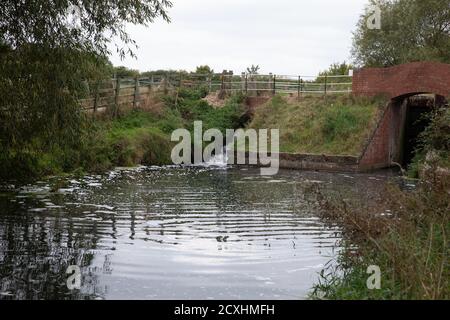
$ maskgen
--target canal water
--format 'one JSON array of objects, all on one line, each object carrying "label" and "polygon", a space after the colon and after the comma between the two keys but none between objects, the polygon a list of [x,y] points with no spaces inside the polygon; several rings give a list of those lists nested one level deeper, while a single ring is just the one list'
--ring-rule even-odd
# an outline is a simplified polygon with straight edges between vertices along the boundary
[{"label": "canal water", "polygon": [[[338,228],[326,225],[317,217],[316,189],[329,196],[369,199],[380,191],[389,176],[384,173],[374,174],[338,174],[281,170],[278,175],[264,178],[256,168],[229,168],[218,165],[200,167],[160,167],[120,168],[103,175],[67,179],[55,178],[24,186],[4,185],[0,186],[0,299],[304,299],[318,278],[318,273],[336,254],[340,233]],[[69,266],[79,266],[81,286],[70,291],[67,285],[70,274],[66,274]]]}]

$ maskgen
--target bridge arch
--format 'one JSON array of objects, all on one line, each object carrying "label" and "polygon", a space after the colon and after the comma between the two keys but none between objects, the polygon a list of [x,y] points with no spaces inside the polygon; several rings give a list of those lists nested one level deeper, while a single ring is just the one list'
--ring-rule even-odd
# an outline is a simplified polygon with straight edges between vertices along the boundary
[{"label": "bridge arch", "polygon": [[390,100],[383,113],[377,126],[367,144],[365,149],[360,158],[360,168],[365,169],[371,169],[394,166],[399,164],[405,167],[412,159],[418,135],[426,127],[427,123],[420,115],[430,111],[437,106],[449,105],[447,100],[450,95],[450,64],[423,62],[417,62],[389,68],[373,68],[363,69],[355,72],[353,86],[353,94],[357,96],[385,96]]},{"label": "bridge arch", "polygon": [[447,101],[442,96],[433,94],[410,94],[397,97],[389,102],[386,107],[360,158],[360,169],[367,170],[401,165],[404,169],[410,164],[414,156],[414,152],[418,142],[419,135],[429,124],[428,119],[422,115],[433,111],[436,106],[448,105]]},{"label": "bridge arch", "polygon": [[450,64],[439,63],[435,62],[415,62],[387,68],[363,68],[354,72],[352,90],[354,95],[359,96],[369,96],[384,95],[390,99],[415,94],[433,93],[445,97],[450,96]]}]

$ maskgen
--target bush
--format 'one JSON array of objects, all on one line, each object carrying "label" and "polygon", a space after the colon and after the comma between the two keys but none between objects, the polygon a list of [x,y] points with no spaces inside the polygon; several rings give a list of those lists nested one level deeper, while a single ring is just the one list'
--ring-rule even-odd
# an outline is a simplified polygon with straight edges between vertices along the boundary
[{"label": "bush", "polygon": [[166,103],[172,111],[179,113],[184,120],[185,127],[193,131],[193,121],[202,121],[204,130],[216,128],[223,132],[227,129],[235,129],[243,126],[241,119],[245,111],[242,104],[244,97],[239,94],[232,96],[225,104],[223,108],[214,108],[213,106],[209,105],[207,101],[203,100],[207,94],[207,90],[202,88],[198,89],[182,89],[179,91],[177,96],[169,96],[165,98]]},{"label": "bush", "polygon": [[304,97],[299,101],[277,95],[268,103],[257,108],[253,120],[248,127],[256,129],[280,129],[280,148],[281,152],[324,154],[359,155],[375,124],[378,108],[381,102],[376,99],[364,99],[345,96],[315,97]]},{"label": "bush", "polygon": [[[450,230],[450,181],[442,180],[438,183],[424,180],[415,192],[402,191],[396,186],[391,185],[387,187],[382,203],[371,207],[328,199],[323,201],[323,217],[333,223],[337,223],[342,227],[344,239],[336,266],[323,270],[319,283],[314,288],[312,298],[343,299],[450,299],[450,274],[448,264],[448,234]],[[379,266],[382,273],[382,290],[368,290],[366,283],[368,277],[366,270],[369,265]]]},{"label": "bush", "polygon": [[446,168],[450,168],[450,109],[447,107],[443,107],[430,114],[430,125],[420,134],[418,147],[417,147],[415,156],[408,170],[408,175],[415,178],[419,177],[420,171],[427,166],[427,159],[433,158],[436,165]]},{"label": "bush", "polygon": [[322,129],[322,132],[327,142],[331,142],[337,138],[347,139],[351,137],[359,128],[360,124],[360,120],[352,109],[347,106],[338,106],[337,108],[333,106],[333,107],[327,110],[324,117],[324,125]]},{"label": "bush", "polygon": [[[179,97],[173,96],[156,97],[152,104],[157,104],[159,108],[152,108],[146,105],[146,110],[134,110],[122,113],[115,119],[108,117],[102,120],[85,117],[80,121],[76,138],[73,142],[66,141],[61,144],[53,143],[49,144],[40,135],[21,147],[9,148],[0,153],[0,178],[7,179],[24,177],[30,179],[45,175],[87,171],[101,172],[114,166],[155,165],[165,165],[171,163],[171,151],[173,144],[170,138],[173,131],[180,128],[193,129],[193,122],[197,120],[203,121],[204,129],[217,128],[223,131],[241,126],[241,116],[243,112],[242,102],[243,96],[234,96],[228,101],[223,108],[215,109],[203,100],[207,93],[204,89],[192,90],[184,89],[179,92]],[[161,106],[161,99],[166,105]]]}]

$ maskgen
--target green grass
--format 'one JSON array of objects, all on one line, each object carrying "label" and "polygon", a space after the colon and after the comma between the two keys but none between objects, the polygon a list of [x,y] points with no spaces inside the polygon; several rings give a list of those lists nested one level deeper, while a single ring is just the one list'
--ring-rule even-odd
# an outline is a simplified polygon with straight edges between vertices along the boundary
[{"label": "green grass", "polygon": [[223,108],[215,109],[203,100],[206,94],[203,90],[186,90],[179,91],[178,96],[170,95],[163,97],[164,105],[160,112],[142,111],[132,111],[111,122],[104,123],[100,131],[108,148],[100,158],[99,164],[106,158],[111,165],[120,166],[131,166],[139,164],[148,165],[158,165],[171,164],[170,154],[174,143],[170,141],[171,135],[174,130],[181,128],[185,128],[192,131],[194,121],[203,121],[203,129],[217,128],[223,131],[228,128],[239,126],[239,119],[242,112],[242,96],[232,96]]},{"label": "green grass", "polygon": [[306,97],[298,101],[280,96],[275,96],[272,100],[257,109],[253,120],[248,128],[261,129],[280,129],[280,151],[293,153],[330,154],[337,155],[359,155],[375,124],[379,107],[384,104],[377,99],[359,99],[348,96],[310,97]]},{"label": "green grass", "polygon": [[[342,227],[344,240],[335,267],[328,267],[322,271],[319,281],[314,287],[311,297],[315,299],[385,299],[430,300],[450,298],[450,271],[448,262],[449,250],[448,236],[450,229],[450,194],[450,183],[447,179],[435,180],[423,179],[418,189],[413,192],[400,190],[397,186],[389,186],[383,196],[384,202],[371,207],[360,204],[355,205],[342,200],[326,199],[324,207],[323,217],[333,223],[337,223]],[[372,265],[378,266],[381,271],[381,289],[369,290],[366,284],[368,277],[367,268]],[[390,212],[390,215],[379,215],[383,212]]]},{"label": "green grass", "polygon": [[170,109],[176,112],[184,119],[185,127],[192,130],[194,121],[203,121],[203,129],[206,130],[213,128],[218,129],[224,133],[226,129],[233,129],[243,127],[244,123],[241,122],[241,118],[245,111],[243,104],[244,96],[238,94],[234,95],[228,99],[223,107],[219,108],[215,108],[211,106],[205,101],[202,99],[206,96],[207,91],[202,89],[198,90],[181,89],[177,96],[168,96],[165,98],[166,104]]},{"label": "green grass", "polygon": [[54,141],[47,141],[41,138],[37,137],[27,146],[18,150],[10,149],[0,153],[0,179],[31,179],[51,175],[58,175],[74,172],[101,172],[116,166],[157,165],[171,164],[170,154],[174,144],[171,140],[171,135],[174,130],[181,128],[192,130],[194,121],[203,121],[205,130],[211,128],[226,129],[240,126],[240,118],[243,112],[242,96],[234,96],[229,99],[223,108],[215,109],[202,99],[207,93],[202,90],[182,90],[177,97],[170,95],[156,98],[153,102],[159,107],[151,106],[138,110],[123,112],[115,120],[106,116],[101,119],[86,118],[72,145],[60,145]]},{"label": "green grass", "polygon": [[53,144],[46,145],[45,141],[36,138],[31,145],[19,150],[10,150],[6,153],[2,153],[0,176],[6,179],[25,179],[51,175],[59,175],[72,172],[101,172],[115,166],[133,166],[139,164],[165,164],[169,162],[170,158],[171,145],[169,132],[170,124],[177,125],[182,125],[180,119],[166,115],[159,117],[148,112],[140,111],[133,111],[113,120],[100,120],[86,119],[83,130],[78,138],[77,144],[72,146]]},{"label": "green grass", "polygon": [[170,135],[173,129],[182,126],[181,119],[167,114],[160,118],[156,117],[152,114],[144,111],[133,111],[119,119],[112,122],[106,130],[105,135],[105,142],[110,148],[108,158],[111,163],[116,166],[134,166],[139,164],[148,165],[162,165],[170,163],[170,155],[172,147],[172,143],[170,140]]}]

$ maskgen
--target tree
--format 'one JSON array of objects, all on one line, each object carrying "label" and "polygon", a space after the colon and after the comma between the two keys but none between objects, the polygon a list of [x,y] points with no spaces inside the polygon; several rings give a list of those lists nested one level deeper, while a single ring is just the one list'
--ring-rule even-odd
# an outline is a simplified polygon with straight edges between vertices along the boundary
[{"label": "tree", "polygon": [[69,155],[72,150],[79,147],[85,122],[80,106],[79,99],[85,97],[88,87],[86,79],[106,78],[111,76],[112,67],[107,58],[111,42],[116,38],[115,47],[122,57],[127,54],[134,55],[133,51],[136,47],[136,43],[127,33],[125,27],[128,23],[146,25],[152,22],[158,17],[170,22],[166,11],[173,4],[166,0],[99,0],[67,0],[55,1],[33,0],[1,0],[0,5],[0,97],[0,164],[6,173],[22,164],[35,163],[40,155],[55,149],[68,161],[75,160]]},{"label": "tree", "polygon": [[[351,64],[347,64],[345,60],[344,62],[340,63],[334,63],[330,65],[329,69],[319,73],[319,77],[314,81],[317,83],[324,83],[325,81],[325,76],[327,76],[327,80],[326,78],[327,83],[349,83],[351,82],[351,78],[349,75],[351,69],[352,71],[353,67]],[[333,77],[335,76],[346,76],[344,77]]]},{"label": "tree", "polygon": [[154,19],[161,16],[165,21],[170,21],[166,11],[173,4],[167,0],[103,0],[99,1],[89,0],[65,0],[61,1],[27,0],[22,1],[12,0],[1,0],[0,5],[0,30],[1,42],[14,48],[27,44],[37,44],[51,48],[60,47],[71,48],[105,55],[109,54],[108,45],[112,40],[118,38],[122,43],[123,47],[119,43],[115,43],[116,49],[123,58],[127,53],[133,55],[132,47],[136,47],[135,41],[131,39],[125,28],[127,23],[145,25],[152,23]]},{"label": "tree", "polygon": [[377,67],[390,66],[409,62],[429,60],[450,63],[450,11],[449,0],[370,0],[369,6],[377,5],[381,11],[381,29],[369,29],[367,22],[373,13],[368,9],[360,18],[354,35],[352,53],[354,61],[357,66]]},{"label": "tree", "polygon": [[212,74],[214,73],[214,69],[213,71],[208,65],[201,65],[203,66],[198,66],[196,69],[195,73],[198,74]]},{"label": "tree", "polygon": [[328,70],[319,73],[320,76],[326,76],[324,75],[332,76],[349,75],[350,70],[354,68],[351,64],[347,64],[345,60],[344,62],[340,63],[334,63],[330,66]]},{"label": "tree", "polygon": [[116,77],[119,78],[134,78],[139,76],[140,74],[140,72],[138,70],[130,69],[124,66],[117,66],[119,67],[114,67],[114,69],[113,71]]},{"label": "tree", "polygon": [[247,68],[247,74],[250,75],[257,75],[260,69],[260,66],[258,65],[252,65],[252,66]]}]

